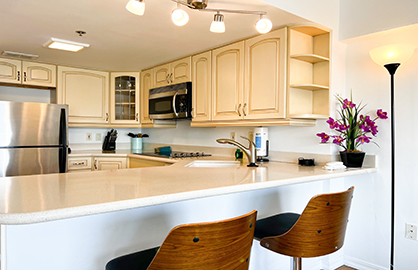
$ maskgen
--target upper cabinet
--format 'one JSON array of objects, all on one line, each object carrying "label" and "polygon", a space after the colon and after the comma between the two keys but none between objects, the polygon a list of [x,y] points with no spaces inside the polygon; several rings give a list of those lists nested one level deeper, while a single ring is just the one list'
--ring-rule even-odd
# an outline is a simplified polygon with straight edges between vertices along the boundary
[{"label": "upper cabinet", "polygon": [[329,114],[329,84],[330,31],[318,26],[306,25],[308,26],[295,26],[289,29],[289,42],[288,89],[288,117],[293,118],[318,119],[327,118]]},{"label": "upper cabinet", "polygon": [[216,49],[212,51],[212,121],[223,120],[235,120],[243,118],[243,97],[244,55],[244,41],[241,41]]},{"label": "upper cabinet", "polygon": [[0,82],[18,84],[32,85],[36,86],[51,87],[56,87],[56,66],[54,65],[39,63],[35,62],[23,61],[10,59],[0,58]]},{"label": "upper cabinet", "polygon": [[187,57],[162,65],[153,68],[153,78],[154,82],[152,88],[160,87],[165,86],[171,84],[175,84],[184,82],[191,81],[191,57]]},{"label": "upper cabinet", "polygon": [[242,106],[242,113],[245,119],[281,119],[285,118],[285,110],[286,106],[285,93],[286,83],[285,79],[286,59],[286,27],[263,35],[245,40],[244,91],[244,102]]},{"label": "upper cabinet", "polygon": [[110,80],[111,84],[110,97],[110,108],[111,124],[124,124],[122,125],[131,124],[139,124],[140,122],[139,113],[140,109],[139,80],[139,72],[120,72],[116,73],[111,73]]},{"label": "upper cabinet", "polygon": [[140,121],[142,126],[152,126],[153,122],[152,121],[149,117],[149,90],[154,87],[153,86],[153,69],[149,69],[147,70],[143,70],[141,73],[140,78],[140,82],[141,88],[140,86],[141,98],[141,121]]},{"label": "upper cabinet", "polygon": [[57,97],[58,104],[69,104],[69,122],[70,126],[86,126],[86,124],[93,127],[95,123],[101,126],[109,123],[109,73],[107,72],[59,66],[58,69],[58,74]]},{"label": "upper cabinet", "polygon": [[192,113],[193,119],[191,120],[195,122],[202,121],[209,121],[211,118],[211,64],[212,52],[208,51],[203,53],[196,55],[192,57]]}]

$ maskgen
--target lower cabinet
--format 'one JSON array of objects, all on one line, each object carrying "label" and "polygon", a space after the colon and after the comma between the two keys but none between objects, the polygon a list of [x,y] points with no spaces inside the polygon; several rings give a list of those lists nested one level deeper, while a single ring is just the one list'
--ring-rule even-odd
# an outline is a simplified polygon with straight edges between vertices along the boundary
[{"label": "lower cabinet", "polygon": [[129,168],[138,168],[149,167],[164,166],[168,166],[173,164],[171,163],[170,163],[162,161],[149,160],[143,159],[133,158],[129,158]]},{"label": "lower cabinet", "polygon": [[124,157],[94,157],[94,161],[93,168],[94,171],[99,170],[110,170],[121,169],[125,169],[127,168],[127,164],[126,160],[128,160]]},{"label": "lower cabinet", "polygon": [[91,156],[87,156],[83,157],[69,157],[68,160],[68,171],[69,173],[74,172],[91,171],[92,170],[91,165],[91,160],[92,160]]}]

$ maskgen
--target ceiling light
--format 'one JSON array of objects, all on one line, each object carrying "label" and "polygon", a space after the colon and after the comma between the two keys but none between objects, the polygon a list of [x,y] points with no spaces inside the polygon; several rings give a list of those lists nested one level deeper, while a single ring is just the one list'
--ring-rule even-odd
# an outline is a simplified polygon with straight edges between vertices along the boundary
[{"label": "ceiling light", "polygon": [[145,8],[145,1],[143,0],[131,0],[127,3],[126,8],[127,10],[136,15],[142,16],[144,14]]},{"label": "ceiling light", "polygon": [[3,51],[1,55],[12,57],[15,57],[25,59],[35,59],[39,57],[38,55],[29,54],[16,52],[8,51]]},{"label": "ceiling light", "polygon": [[188,22],[189,18],[188,14],[183,10],[179,8],[176,8],[176,9],[172,11],[172,13],[171,17],[174,24],[178,26],[182,26],[186,24]]},{"label": "ceiling light", "polygon": [[59,39],[53,38],[50,39],[50,40],[43,45],[43,47],[47,47],[53,49],[64,50],[66,51],[77,52],[84,48],[86,48],[90,46],[89,44],[80,43],[76,42]]},{"label": "ceiling light", "polygon": [[225,24],[223,20],[224,20],[224,16],[222,14],[218,13],[214,15],[214,19],[211,24],[210,29],[211,32],[217,33],[221,33],[225,32]]},{"label": "ceiling light", "polygon": [[258,32],[263,34],[266,33],[270,32],[270,31],[272,28],[272,22],[268,19],[264,19],[262,18],[256,22],[256,28]]}]

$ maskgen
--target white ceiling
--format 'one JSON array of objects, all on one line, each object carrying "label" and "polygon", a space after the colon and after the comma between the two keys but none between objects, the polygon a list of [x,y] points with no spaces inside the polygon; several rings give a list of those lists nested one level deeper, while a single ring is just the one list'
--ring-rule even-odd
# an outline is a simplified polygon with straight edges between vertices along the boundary
[{"label": "white ceiling", "polygon": [[[146,0],[146,8],[144,16],[137,16],[132,14],[124,8],[129,0],[0,0],[1,5],[0,16],[0,51],[12,51],[39,55],[38,60],[44,62],[114,71],[140,70],[160,63],[165,62],[236,40],[257,34],[254,23],[260,16],[225,13],[226,33],[211,33],[209,29],[214,13],[191,10],[184,7],[190,17],[189,23],[182,27],[176,26],[171,22],[171,11],[176,7],[175,3],[169,0]],[[305,20],[257,0],[209,0],[208,8],[266,11],[275,28],[286,24],[307,22]],[[74,53],[49,49],[41,46],[52,37],[91,44],[90,48]],[[86,36],[80,37],[74,31],[83,30],[87,32]]]}]

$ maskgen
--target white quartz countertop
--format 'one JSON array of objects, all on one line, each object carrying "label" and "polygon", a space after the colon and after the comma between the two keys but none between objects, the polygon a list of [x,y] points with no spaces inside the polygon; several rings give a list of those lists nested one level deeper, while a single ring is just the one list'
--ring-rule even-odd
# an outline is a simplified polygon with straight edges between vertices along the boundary
[{"label": "white quartz countertop", "polygon": [[[158,159],[176,162],[169,166],[102,171],[10,177],[2,178],[0,184],[0,224],[28,224],[129,209],[185,200],[274,187],[321,180],[376,172],[377,168],[367,168],[336,171],[324,171],[321,166],[309,167],[304,167],[293,164],[272,161],[261,165],[257,168],[248,168],[245,163],[237,168],[197,168],[184,166],[197,159]],[[201,160],[233,160],[232,158],[212,156],[198,159]],[[131,156],[129,152],[120,155]]]}]

